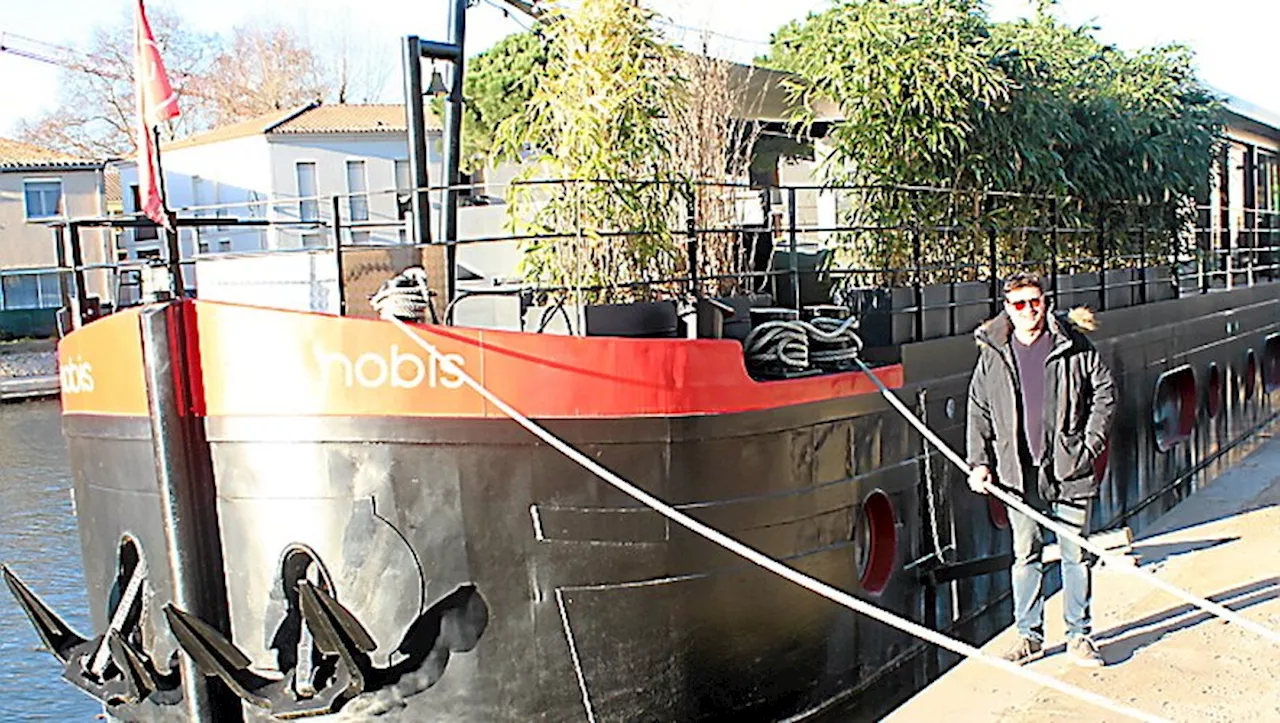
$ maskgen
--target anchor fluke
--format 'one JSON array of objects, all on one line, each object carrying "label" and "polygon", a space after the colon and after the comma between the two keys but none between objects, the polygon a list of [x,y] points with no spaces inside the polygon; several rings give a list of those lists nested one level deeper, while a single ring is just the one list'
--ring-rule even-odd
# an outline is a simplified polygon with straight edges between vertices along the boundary
[{"label": "anchor fluke", "polygon": [[[329,713],[338,709],[344,702],[364,690],[364,678],[359,669],[354,668],[338,628],[339,623],[329,623],[326,631],[316,633],[317,645],[328,658],[318,666],[321,677],[329,683],[320,690],[307,695],[301,695],[293,689],[296,670],[281,678],[266,678],[250,669],[251,660],[217,630],[200,619],[169,604],[164,608],[170,627],[182,648],[205,675],[217,676],[241,699],[254,705],[269,710],[274,717],[288,719]],[[324,650],[326,646],[341,650],[333,654]]]},{"label": "anchor fluke", "polygon": [[194,660],[198,668],[206,675],[217,676],[240,698],[258,707],[271,708],[270,701],[261,692],[279,682],[258,675],[249,670],[250,659],[225,638],[219,631],[196,617],[184,612],[171,603],[164,606],[164,612],[170,627],[183,650]]},{"label": "anchor fluke", "polygon": [[148,669],[145,662],[124,640],[118,632],[112,631],[107,634],[107,641],[111,662],[122,673],[125,685],[124,702],[133,704],[139,702],[158,687],[156,680]]},{"label": "anchor fluke", "polygon": [[64,665],[90,648],[89,641],[76,633],[14,574],[7,566],[0,566],[0,571],[10,591],[17,600],[48,650]]},{"label": "anchor fluke", "polygon": [[305,581],[298,583],[299,599],[302,615],[313,634],[317,648],[324,654],[338,656],[347,669],[350,678],[347,684],[346,696],[354,696],[363,691],[365,686],[365,675],[370,669],[368,653],[377,648],[376,643],[368,632],[350,612],[322,589]]}]

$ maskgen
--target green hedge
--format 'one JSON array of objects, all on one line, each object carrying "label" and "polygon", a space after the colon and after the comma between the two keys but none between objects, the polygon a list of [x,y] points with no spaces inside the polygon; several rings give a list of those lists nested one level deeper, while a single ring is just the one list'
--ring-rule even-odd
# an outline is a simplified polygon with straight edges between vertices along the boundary
[{"label": "green hedge", "polygon": [[0,339],[11,339],[28,337],[37,338],[47,338],[56,335],[56,319],[57,309],[19,309],[0,311]]}]

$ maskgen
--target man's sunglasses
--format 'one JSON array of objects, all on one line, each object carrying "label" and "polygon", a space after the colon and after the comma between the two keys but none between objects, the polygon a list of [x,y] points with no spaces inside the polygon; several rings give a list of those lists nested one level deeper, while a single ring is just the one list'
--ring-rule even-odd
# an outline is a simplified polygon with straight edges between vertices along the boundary
[{"label": "man's sunglasses", "polygon": [[1029,303],[1032,309],[1039,309],[1042,305],[1043,301],[1043,297],[1036,297],[1031,299],[1019,300],[1007,300],[1007,303],[1011,305],[1016,311],[1023,311]]}]

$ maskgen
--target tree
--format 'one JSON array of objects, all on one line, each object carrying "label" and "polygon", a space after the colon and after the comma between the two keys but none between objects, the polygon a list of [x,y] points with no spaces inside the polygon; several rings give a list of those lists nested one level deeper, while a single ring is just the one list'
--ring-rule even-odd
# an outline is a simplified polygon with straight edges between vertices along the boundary
[{"label": "tree", "polygon": [[[135,151],[135,117],[133,67],[133,17],[130,9],[113,25],[96,29],[86,55],[59,73],[59,105],[55,110],[19,124],[18,135],[25,142],[85,157],[110,157],[130,154]],[[215,37],[186,30],[178,17],[161,6],[149,9],[149,20],[183,112],[162,131],[171,137],[206,128],[210,116],[207,103],[192,91],[207,74],[219,47]]]},{"label": "tree", "polygon": [[684,180],[686,212],[692,212],[698,232],[698,275],[713,294],[728,295],[739,287],[739,274],[747,264],[747,251],[736,228],[739,224],[739,184],[748,182],[753,149],[760,134],[760,124],[752,119],[762,98],[750,98],[749,91],[753,70],[749,68],[737,73],[730,63],[704,55],[684,53],[676,55],[674,65],[681,82],[669,112],[671,155],[674,172]]},{"label": "tree", "polygon": [[555,8],[546,30],[549,41],[547,68],[524,110],[502,122],[498,131],[505,157],[518,158],[529,148],[536,154],[520,177],[525,180],[538,176],[562,180],[551,186],[517,186],[512,189],[509,219],[513,231],[546,237],[523,245],[525,278],[542,285],[572,289],[575,298],[584,301],[626,301],[658,293],[653,287],[627,287],[627,283],[678,275],[682,261],[670,234],[676,186],[670,163],[670,126],[665,122],[678,82],[671,72],[672,49],[661,41],[651,22],[652,13],[632,0],[583,0],[576,9]]},{"label": "tree", "polygon": [[[797,73],[806,81],[795,88],[806,99],[820,95],[837,101],[846,117],[831,134],[834,150],[823,169],[832,184],[869,186],[851,208],[853,223],[903,228],[909,224],[952,227],[957,219],[1025,230],[1001,233],[1001,244],[1020,254],[1043,255],[1045,247],[1026,233],[1027,220],[1045,209],[1034,200],[986,209],[967,200],[994,191],[1063,196],[1059,211],[1071,219],[1126,228],[1136,215],[1162,230],[1155,242],[1173,243],[1187,219],[1188,201],[1204,193],[1212,151],[1220,136],[1218,105],[1193,74],[1189,50],[1174,46],[1128,54],[1099,43],[1086,28],[1071,28],[1055,20],[1044,2],[1035,18],[1009,23],[990,23],[979,0],[846,0],[827,11],[782,28],[774,37],[769,62]],[[903,268],[910,235],[904,232],[852,235],[851,243],[881,266]],[[885,188],[897,184],[944,187],[963,192],[930,196]],[[934,251],[965,254],[971,251],[948,234]]]},{"label": "tree", "polygon": [[[494,153],[496,130],[503,121],[521,112],[531,99],[546,66],[547,52],[542,38],[529,31],[507,36],[490,48],[469,60],[464,80],[465,118],[463,129],[463,158],[470,169],[474,170],[485,165]],[[435,106],[439,113],[443,107],[437,99]]]},{"label": "tree", "polygon": [[[319,99],[344,102],[350,99],[368,101],[379,93],[387,75],[358,44],[345,39],[333,45],[341,49],[332,65],[324,63],[303,37],[283,25],[236,28],[226,46],[219,36],[192,32],[176,15],[159,6],[148,9],[148,16],[181,108],[181,115],[161,129],[162,137],[172,139],[266,112],[298,106]],[[133,17],[130,11],[112,26],[96,29],[87,54],[59,73],[59,106],[53,111],[19,125],[19,139],[33,144],[86,157],[119,157],[136,151],[133,70]]]},{"label": "tree", "polygon": [[211,102],[214,125],[221,125],[240,119],[298,106],[326,98],[337,85],[314,52],[303,44],[299,37],[282,25],[268,26],[242,26],[235,29],[229,48],[218,56],[209,73],[202,78],[198,90]]}]

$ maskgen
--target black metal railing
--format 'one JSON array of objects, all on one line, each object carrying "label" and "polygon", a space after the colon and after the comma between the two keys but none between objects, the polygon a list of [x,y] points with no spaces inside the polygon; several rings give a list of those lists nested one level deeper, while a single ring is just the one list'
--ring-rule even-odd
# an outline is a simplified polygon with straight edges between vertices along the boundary
[{"label": "black metal railing", "polygon": [[[364,203],[352,204],[350,193],[317,197],[318,218],[295,218],[300,199],[274,199],[183,210],[176,215],[183,267],[224,258],[299,253],[334,254],[339,308],[326,310],[345,314],[342,260],[348,250],[508,244],[509,265],[475,283],[457,285],[449,309],[467,299],[509,294],[533,302],[570,294],[589,299],[621,300],[769,294],[773,305],[797,309],[832,303],[881,320],[886,331],[879,341],[890,344],[963,333],[998,311],[1001,279],[1016,270],[1042,273],[1058,306],[1086,304],[1098,311],[1275,280],[1280,262],[1280,211],[1150,203],[1090,203],[1078,198],[903,186],[757,188],[742,184],[673,184],[663,228],[642,231],[606,226],[584,229],[580,219],[560,217],[560,227],[538,222],[537,208],[568,187],[601,184],[620,194],[643,183],[604,180],[513,184],[533,205],[518,212],[486,195],[488,204],[462,210],[457,239],[428,244],[413,244],[414,227],[403,203],[413,188],[360,194]],[[543,278],[526,281],[519,273],[520,248],[589,243],[608,249],[623,248],[641,237],[663,249],[651,272],[588,283]],[[78,246],[80,230],[93,226],[128,230],[155,226],[139,217],[104,217],[57,222],[54,229],[67,299],[85,298],[85,271],[103,271],[115,278],[112,302],[119,306],[123,276],[136,275],[146,260],[85,262]],[[216,251],[199,241],[212,235],[222,239]],[[256,239],[246,246],[227,240],[241,237]],[[466,197],[475,187],[454,188]],[[467,224],[468,214],[485,221]],[[349,217],[356,206],[364,218]],[[428,188],[437,197],[446,189]]]}]

